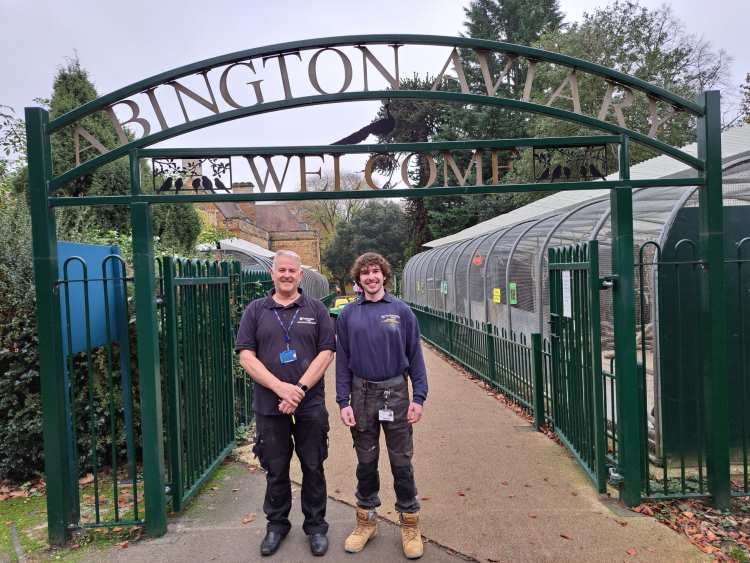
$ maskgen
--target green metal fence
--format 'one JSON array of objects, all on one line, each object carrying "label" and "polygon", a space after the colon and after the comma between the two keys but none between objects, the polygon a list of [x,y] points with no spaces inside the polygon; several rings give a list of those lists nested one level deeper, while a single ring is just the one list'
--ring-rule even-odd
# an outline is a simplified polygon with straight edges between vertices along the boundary
[{"label": "green metal fence", "polygon": [[[57,281],[56,292],[61,298],[63,317],[65,372],[67,383],[67,403],[70,443],[70,480],[66,490],[72,510],[72,519],[83,527],[117,526],[143,523],[141,476],[138,470],[139,453],[137,446],[139,441],[137,373],[131,375],[130,364],[128,291],[130,281],[126,265],[120,256],[112,254],[97,264],[88,264],[82,257],[74,256],[64,261],[61,278]],[[105,337],[96,337],[95,320],[104,319]],[[82,331],[83,346],[74,346],[76,326]],[[100,295],[102,311],[93,310],[93,293]]]},{"label": "green metal fence", "polygon": [[[98,263],[90,263],[76,255],[64,261],[55,291],[60,300],[63,319],[66,392],[69,432],[70,478],[65,490],[71,509],[71,522],[84,527],[110,527],[144,523],[144,507],[142,443],[139,376],[132,353],[135,336],[130,300],[132,279],[129,266],[119,255],[111,254]],[[234,444],[235,428],[252,422],[252,383],[233,354],[233,340],[243,311],[248,302],[266,293],[272,283],[267,270],[242,269],[239,262],[193,261],[168,257],[155,261],[162,381],[162,407],[166,423],[164,435],[164,466],[173,509],[178,512]]]},{"label": "green metal fence", "polygon": [[[525,335],[510,334],[491,325],[470,320],[427,307],[410,304],[418,320],[423,338],[456,360],[474,375],[506,394],[530,411],[534,411],[535,400],[535,388],[541,389],[542,412],[549,407],[549,371],[544,371],[544,365],[550,365],[544,359],[541,340],[533,338],[530,343]],[[533,360],[536,349],[540,360],[538,364]],[[549,418],[548,411],[543,418]]]},{"label": "green metal fence", "polygon": [[[679,216],[674,228],[675,233],[666,240],[663,248],[651,240],[640,247],[636,267],[639,279],[638,298],[639,362],[643,368],[641,375],[641,405],[639,409],[643,460],[642,482],[643,496],[651,498],[678,498],[711,494],[708,476],[708,448],[705,424],[705,398],[704,379],[700,369],[703,333],[698,317],[697,297],[704,266],[697,253],[698,246],[687,226],[692,223]],[[749,465],[750,443],[750,376],[747,365],[750,336],[747,325],[750,284],[750,238],[737,236],[745,229],[744,223],[729,206],[726,210],[727,239],[725,259],[728,332],[727,336],[730,395],[728,407],[731,495],[746,496],[750,493]],[[655,305],[646,303],[643,296],[649,293],[646,286],[655,283],[658,299]],[[688,209],[684,215],[695,212]]]},{"label": "green metal fence", "polygon": [[182,260],[165,257],[163,261],[166,353],[167,424],[170,489],[173,510],[179,511],[215,468],[234,447],[234,381],[232,349],[233,331],[230,303],[231,287],[228,263]]},{"label": "green metal fence", "polygon": [[553,419],[556,433],[576,457],[602,493],[606,490],[607,473],[605,455],[605,436],[604,395],[599,317],[600,312],[598,246],[596,240],[579,245],[549,249],[550,333],[552,360]]}]

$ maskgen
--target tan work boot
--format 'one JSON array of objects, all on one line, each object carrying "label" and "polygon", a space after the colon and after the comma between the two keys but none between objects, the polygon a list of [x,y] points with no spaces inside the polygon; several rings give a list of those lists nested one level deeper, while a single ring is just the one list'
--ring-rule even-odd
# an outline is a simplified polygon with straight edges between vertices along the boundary
[{"label": "tan work boot", "polygon": [[368,541],[377,534],[377,518],[375,510],[368,510],[357,507],[356,514],[357,525],[355,529],[347,538],[345,542],[345,551],[351,553],[357,553],[363,550]]},{"label": "tan work boot", "polygon": [[423,545],[419,523],[419,511],[412,513],[400,513],[401,531],[402,545],[405,556],[409,559],[415,559],[420,558],[423,554]]}]

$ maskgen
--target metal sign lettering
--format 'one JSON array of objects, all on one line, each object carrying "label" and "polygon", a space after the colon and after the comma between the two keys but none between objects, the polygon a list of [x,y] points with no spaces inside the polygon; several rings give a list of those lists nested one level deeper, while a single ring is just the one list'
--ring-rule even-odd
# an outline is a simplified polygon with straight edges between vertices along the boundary
[{"label": "metal sign lettering", "polygon": [[[77,167],[88,160],[112,160],[133,148],[140,148],[202,127],[246,116],[288,108],[341,101],[416,98],[494,105],[543,114],[576,122],[616,134],[627,133],[635,140],[680,157],[681,151],[655,140],[660,133],[668,133],[667,124],[676,111],[683,111],[700,116],[703,110],[701,106],[638,79],[585,61],[523,46],[466,38],[408,35],[381,35],[308,40],[254,49],[210,59],[158,75],[99,98],[51,122],[50,131],[73,136]],[[429,90],[401,90],[402,58],[406,51],[417,47],[443,49],[447,53],[441,68],[414,69],[436,77]],[[116,129],[119,147],[109,148],[82,124],[83,117],[102,111]],[[605,92],[593,115],[584,115],[580,101],[579,84],[584,75],[606,83]],[[499,85],[509,80],[510,65],[520,65],[526,72],[523,94],[517,100],[499,96]],[[550,95],[534,81],[544,65],[568,67],[569,71]],[[639,115],[635,106],[639,99],[647,109],[640,127],[647,135],[628,128],[628,124]],[[327,77],[324,86],[319,75],[323,64],[334,70],[338,78]],[[493,76],[491,60],[500,59],[502,71]],[[466,73],[468,65],[478,65],[481,73]]]}]

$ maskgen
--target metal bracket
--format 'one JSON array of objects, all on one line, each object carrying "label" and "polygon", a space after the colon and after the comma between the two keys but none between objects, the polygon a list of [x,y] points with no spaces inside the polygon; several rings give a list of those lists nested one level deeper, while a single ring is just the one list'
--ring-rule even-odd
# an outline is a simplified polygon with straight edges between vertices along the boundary
[{"label": "metal bracket", "polygon": [[609,474],[608,479],[609,484],[613,486],[617,487],[621,486],[624,482],[624,476],[617,471],[617,468],[610,466],[608,469]]},{"label": "metal bracket", "polygon": [[615,286],[617,279],[617,275],[611,275],[600,278],[600,290],[604,290],[611,289]]}]

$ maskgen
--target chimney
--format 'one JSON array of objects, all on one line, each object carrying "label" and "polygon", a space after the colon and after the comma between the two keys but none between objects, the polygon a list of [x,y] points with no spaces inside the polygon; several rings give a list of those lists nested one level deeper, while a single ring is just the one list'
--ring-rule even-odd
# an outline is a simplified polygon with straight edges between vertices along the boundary
[{"label": "chimney", "polygon": [[[257,217],[254,202],[237,202],[237,204],[248,219],[256,226]],[[234,182],[232,185],[232,190],[234,194],[247,193],[253,193],[254,185],[250,182]]]}]

